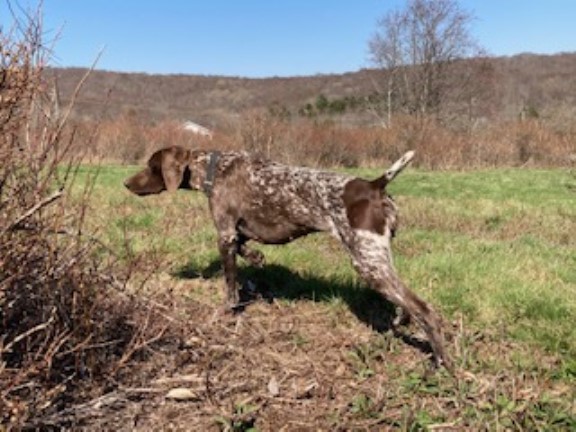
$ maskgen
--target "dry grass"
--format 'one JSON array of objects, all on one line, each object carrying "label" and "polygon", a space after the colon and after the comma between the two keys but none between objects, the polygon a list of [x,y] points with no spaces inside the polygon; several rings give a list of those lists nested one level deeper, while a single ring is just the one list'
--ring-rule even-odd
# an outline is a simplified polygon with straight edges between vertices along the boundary
[{"label": "dry grass", "polygon": [[[202,289],[214,289],[214,281],[170,281],[170,298],[170,311],[171,315],[183,323],[183,339],[169,351],[156,351],[148,362],[127,377],[128,384],[114,392],[114,404],[93,412],[89,424],[91,429],[151,430],[161,428],[165,430],[291,431],[299,430],[496,430],[500,428],[514,430],[563,430],[574,426],[576,413],[570,401],[574,396],[573,387],[553,377],[560,360],[552,355],[544,355],[523,344],[503,341],[502,334],[468,329],[460,317],[453,321],[448,332],[450,339],[449,349],[459,365],[456,377],[447,376],[443,371],[431,373],[420,351],[387,333],[380,334],[361,322],[340,302],[315,304],[304,301],[275,301],[271,304],[257,303],[241,316],[222,319],[218,308],[202,299],[190,298],[190,294]],[[185,389],[190,392],[185,401],[170,400],[166,395],[172,389]],[[160,291],[166,286],[166,281],[152,283]]]},{"label": "dry grass", "polygon": [[134,114],[124,114],[115,119],[96,124],[92,122],[76,123],[73,128],[78,138],[93,142],[89,149],[89,156],[109,162],[132,163],[142,162],[156,149],[172,145],[194,148],[209,148],[243,150],[260,153],[268,157],[291,164],[330,167],[382,167],[411,148],[419,155],[416,166],[429,169],[464,169],[488,167],[528,166],[533,167],[567,167],[574,163],[572,159],[576,153],[576,136],[573,130],[557,131],[545,121],[535,120],[483,124],[471,129],[456,129],[435,121],[396,116],[390,127],[372,126],[347,126],[329,119],[308,119],[277,116],[267,111],[251,111],[216,133],[212,140],[200,137],[184,130],[178,122],[163,122],[151,124],[141,120]]}]

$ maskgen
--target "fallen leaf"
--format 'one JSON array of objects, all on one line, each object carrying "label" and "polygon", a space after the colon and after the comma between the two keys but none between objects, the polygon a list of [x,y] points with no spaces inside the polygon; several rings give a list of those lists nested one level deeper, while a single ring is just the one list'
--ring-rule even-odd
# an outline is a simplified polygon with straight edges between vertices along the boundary
[{"label": "fallen leaf", "polygon": [[171,389],[166,395],[166,398],[181,401],[185,401],[192,400],[197,398],[197,395],[189,389],[185,388],[173,388],[175,389]]}]

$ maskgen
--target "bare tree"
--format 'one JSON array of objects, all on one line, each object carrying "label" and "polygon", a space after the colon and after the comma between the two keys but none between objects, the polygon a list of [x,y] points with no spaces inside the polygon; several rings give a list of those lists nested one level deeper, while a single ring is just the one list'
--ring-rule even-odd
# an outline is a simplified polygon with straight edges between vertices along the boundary
[{"label": "bare tree", "polygon": [[369,43],[369,49],[374,63],[386,71],[384,83],[387,89],[388,112],[399,110],[416,115],[439,114],[443,106],[444,99],[447,94],[446,88],[450,85],[448,70],[451,65],[459,60],[479,55],[482,51],[471,35],[469,29],[473,16],[461,8],[456,0],[409,0],[404,8],[391,11],[378,22],[378,28]]}]

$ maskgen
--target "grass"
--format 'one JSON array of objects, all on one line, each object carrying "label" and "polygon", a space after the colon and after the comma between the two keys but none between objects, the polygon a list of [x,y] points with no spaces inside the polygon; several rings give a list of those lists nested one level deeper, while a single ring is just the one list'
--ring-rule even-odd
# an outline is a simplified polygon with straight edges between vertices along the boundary
[{"label": "grass", "polygon": [[[239,346],[244,362],[252,349],[263,359],[275,359],[270,349],[295,359],[285,365],[287,371],[305,367],[300,352],[313,359],[316,380],[321,380],[323,363],[333,372],[325,380],[338,380],[339,362],[330,367],[330,359],[343,349],[341,361],[352,387],[341,388],[332,405],[323,398],[318,403],[327,405],[315,414],[334,427],[417,430],[440,427],[477,430],[532,429],[561,430],[575,426],[576,329],[576,178],[568,170],[500,169],[463,172],[431,172],[407,170],[390,187],[401,209],[401,226],[394,247],[399,274],[412,288],[442,312],[450,329],[452,352],[463,375],[455,381],[441,372],[431,377],[422,372],[422,353],[413,351],[395,337],[372,330],[382,328],[390,307],[358,280],[339,244],[327,235],[313,235],[284,246],[258,246],[267,257],[267,266],[259,271],[241,263],[241,276],[274,293],[276,308],[257,305],[249,307],[242,325],[237,322],[232,339],[242,334],[258,347],[248,349],[243,340]],[[215,234],[203,195],[184,191],[141,199],[126,192],[121,182],[135,167],[101,166],[93,194],[93,210],[88,223],[101,227],[108,243],[119,250],[128,236],[134,254],[155,254],[162,257],[155,288],[167,289],[191,308],[198,304],[217,309],[223,284],[215,244]],[[229,414],[220,412],[210,421],[220,424],[249,424],[257,430],[259,422],[270,427],[283,416],[252,401],[260,390],[248,391],[249,402],[223,396],[233,408]],[[372,170],[356,170],[359,175],[370,177],[380,174]],[[288,410],[276,398],[270,406]],[[236,371],[224,358],[215,362]],[[81,178],[94,170],[88,166],[80,172]],[[279,325],[289,319],[287,335]],[[195,321],[207,333],[206,320]],[[250,406],[250,417],[237,407]]]},{"label": "grass", "polygon": [[576,332],[570,322],[576,322],[576,197],[574,191],[568,187],[574,179],[565,171],[519,170],[497,170],[465,173],[417,173],[398,183],[398,193],[402,195],[407,232],[405,242],[399,246],[400,267],[406,266],[405,272],[415,286],[427,287],[423,291],[449,312],[464,311],[480,325],[503,326],[510,335],[571,357],[576,356]]}]

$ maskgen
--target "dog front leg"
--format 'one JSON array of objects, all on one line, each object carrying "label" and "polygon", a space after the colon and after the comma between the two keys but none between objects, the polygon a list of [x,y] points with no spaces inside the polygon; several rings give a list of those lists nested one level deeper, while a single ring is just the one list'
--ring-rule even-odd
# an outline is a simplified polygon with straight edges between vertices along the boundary
[{"label": "dog front leg", "polygon": [[220,236],[218,243],[219,250],[221,257],[225,275],[226,291],[226,307],[230,309],[235,309],[239,303],[239,295],[238,288],[236,284],[237,276],[237,270],[236,257],[238,250],[238,246],[236,236]]}]

